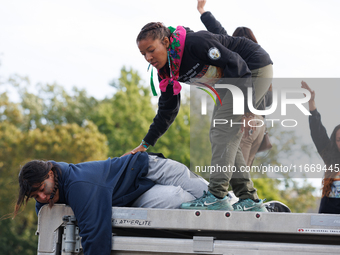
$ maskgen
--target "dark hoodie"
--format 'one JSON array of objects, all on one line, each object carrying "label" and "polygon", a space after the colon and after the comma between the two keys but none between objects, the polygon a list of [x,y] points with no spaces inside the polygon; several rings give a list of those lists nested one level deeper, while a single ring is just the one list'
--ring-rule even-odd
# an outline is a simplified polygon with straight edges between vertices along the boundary
[{"label": "dark hoodie", "polygon": [[[197,81],[202,78],[211,78],[210,73],[214,74],[213,78],[219,79],[224,78],[228,78],[228,82],[224,81],[223,83],[235,85],[241,89],[245,98],[244,103],[245,112],[249,111],[247,103],[247,88],[252,86],[251,73],[245,61],[236,53],[227,48],[222,44],[220,35],[216,35],[206,31],[193,32],[186,28],[187,31],[184,50],[179,72],[179,76],[178,81],[190,84],[194,78]],[[144,140],[151,145],[155,145],[156,141],[165,133],[177,116],[180,106],[180,94],[174,95],[172,86],[168,84],[166,92],[161,92],[158,104],[158,111]],[[164,67],[159,70],[159,78],[169,76],[170,71],[167,63]],[[211,50],[219,51],[219,56],[215,58],[210,55]],[[254,98],[254,94],[251,96]]]},{"label": "dark hoodie", "polygon": [[273,63],[268,53],[258,44],[247,38],[243,37],[235,37],[228,35],[226,30],[222,26],[220,22],[215,19],[211,12],[207,11],[201,15],[201,20],[207,29],[209,31],[215,34],[219,35],[219,39],[224,46],[228,48],[228,49],[237,53],[244,59],[248,66],[250,70],[257,69],[268,65]]},{"label": "dark hoodie", "polygon": [[[324,159],[323,155],[324,151],[330,143],[330,139],[327,134],[327,132],[321,121],[321,116],[319,112],[318,112],[316,108],[314,111],[310,111],[312,115],[309,116],[309,123],[311,135],[313,141],[316,147],[319,154]],[[328,197],[325,196],[321,198],[319,209],[319,213],[338,214],[340,213],[340,199],[336,198]],[[327,164],[327,162],[323,163]]]}]

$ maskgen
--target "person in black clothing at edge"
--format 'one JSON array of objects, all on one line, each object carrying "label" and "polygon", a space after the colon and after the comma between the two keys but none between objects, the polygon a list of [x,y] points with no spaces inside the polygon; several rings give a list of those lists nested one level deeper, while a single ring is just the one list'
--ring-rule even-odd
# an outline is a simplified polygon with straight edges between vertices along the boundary
[{"label": "person in black clothing at edge", "polygon": [[[272,65],[270,64],[267,66],[254,69],[252,65],[248,66],[252,73],[253,82],[258,104],[256,106],[256,110],[264,110],[272,104],[272,84],[268,87],[269,81],[271,81],[272,75]],[[257,128],[253,133],[253,134],[247,137],[243,136],[241,140],[240,146],[247,166],[251,166],[261,144],[263,140],[266,129],[264,122],[264,116],[256,115],[257,122],[253,124],[257,126]],[[205,11],[204,7],[207,1],[205,0],[197,0],[197,9],[201,15],[201,20],[207,29],[209,31],[216,34],[220,33],[227,36],[227,32],[209,11]],[[235,37],[244,37],[256,43],[258,43],[256,38],[251,29],[246,27],[237,27],[232,36]],[[231,49],[243,57],[242,50]],[[264,61],[261,65],[267,64],[270,62]]]},{"label": "person in black clothing at edge", "polygon": [[302,86],[301,87],[310,91],[311,95],[309,102],[309,110],[311,114],[309,117],[309,125],[312,139],[319,153],[325,164],[327,169],[324,174],[322,192],[322,197],[320,202],[319,213],[340,214],[340,125],[337,125],[334,129],[329,139],[326,130],[321,121],[321,116],[316,107],[315,98],[315,92],[308,86],[306,82],[302,81]]},{"label": "person in black clothing at edge", "polygon": [[[252,74],[248,66],[254,69],[271,69],[272,62],[267,52],[259,45],[243,37],[232,37],[227,35],[215,34],[205,31],[194,32],[187,28],[180,26],[176,28],[166,27],[160,22],[151,22],[144,26],[137,37],[137,44],[141,53],[149,63],[157,69],[160,82],[161,95],[158,104],[158,111],[148,132],[141,144],[128,153],[134,154],[139,151],[145,151],[150,145],[154,145],[160,136],[164,134],[176,117],[180,106],[180,94],[181,86],[179,82],[189,83],[193,81],[196,85],[202,80],[210,89],[219,79],[223,78],[221,84],[232,84],[240,89],[244,96],[244,115],[233,114],[233,96],[229,90],[218,93],[222,99],[214,108],[213,119],[225,119],[244,124],[240,125],[211,125],[210,132],[210,138],[212,149],[212,156],[211,165],[217,169],[223,167],[236,167],[236,172],[229,171],[225,172],[221,171],[210,173],[209,192],[204,192],[202,197],[182,204],[181,208],[190,209],[267,211],[263,204],[263,200],[259,199],[248,172],[239,170],[246,165],[240,147],[240,143],[243,133],[247,137],[256,129],[248,124],[254,117],[247,105],[248,87],[252,87]],[[236,204],[231,205],[228,191],[229,183],[239,200]],[[240,50],[244,53],[243,58],[232,50]],[[215,82],[206,84],[209,79]],[[271,83],[271,79],[266,90],[267,91]]]}]

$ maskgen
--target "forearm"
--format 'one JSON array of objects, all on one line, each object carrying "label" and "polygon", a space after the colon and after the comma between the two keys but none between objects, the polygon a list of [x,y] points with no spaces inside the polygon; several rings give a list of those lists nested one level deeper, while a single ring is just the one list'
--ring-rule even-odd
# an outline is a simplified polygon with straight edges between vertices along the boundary
[{"label": "forearm", "polygon": [[198,8],[198,10],[201,15],[205,12],[204,8]]},{"label": "forearm", "polygon": [[144,141],[153,146],[154,146],[156,142],[168,129],[175,119],[179,111],[180,105],[180,94],[176,95],[173,95],[173,91],[171,86],[168,86],[166,92],[162,92],[158,105],[158,110],[157,114],[153,120],[153,123],[151,124],[148,132],[144,138]]},{"label": "forearm", "polygon": [[316,110],[316,105],[314,100],[310,100],[309,103],[309,111],[311,112],[315,110]]},{"label": "forearm", "polygon": [[325,148],[326,148],[330,141],[328,136],[326,130],[321,121],[321,116],[319,112],[315,109],[314,110],[310,112],[313,114],[309,116],[309,123],[311,135],[313,141],[316,147],[318,152],[321,156],[322,158],[322,154]]},{"label": "forearm", "polygon": [[215,34],[220,34],[227,35],[227,32],[218,20],[217,21],[210,11],[206,12],[204,12],[201,16],[201,20],[202,22],[205,26],[208,31]]}]

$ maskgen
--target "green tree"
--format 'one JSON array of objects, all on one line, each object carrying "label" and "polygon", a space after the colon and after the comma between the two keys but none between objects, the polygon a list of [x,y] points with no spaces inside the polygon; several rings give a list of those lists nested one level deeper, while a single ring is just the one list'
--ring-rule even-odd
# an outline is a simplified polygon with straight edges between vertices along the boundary
[{"label": "green tree", "polygon": [[[24,134],[12,124],[6,121],[0,123],[0,217],[8,214],[13,211],[17,192],[17,182],[18,170],[22,160],[21,154],[23,153],[22,142]],[[36,254],[37,237],[32,236],[32,234],[36,228],[36,220],[31,216],[34,216],[34,210],[28,210],[26,215],[19,215],[15,221],[7,218],[7,219],[0,220],[0,242],[2,254]]]},{"label": "green tree", "polygon": [[[117,93],[110,99],[106,99],[99,103],[90,119],[98,126],[99,131],[107,136],[109,143],[109,156],[120,156],[138,146],[146,134],[152,121],[155,116],[157,108],[151,104],[150,88],[144,86],[138,73],[132,69],[126,69],[124,66],[121,70],[121,75],[119,79],[111,84],[117,89]],[[165,156],[179,161],[189,166],[190,118],[189,105],[185,102],[181,107],[179,114],[174,122],[165,134],[158,141],[155,146],[149,149],[150,152],[162,152]]]},{"label": "green tree", "polygon": [[18,126],[22,124],[23,120],[23,115],[20,109],[20,105],[18,103],[14,103],[10,101],[6,92],[0,94],[0,121],[6,121],[16,126]]},{"label": "green tree", "polygon": [[94,109],[98,103],[98,100],[93,97],[88,97],[86,91],[73,87],[71,96],[63,87],[55,83],[53,84],[37,84],[36,86],[32,86],[28,78],[15,75],[10,78],[8,83],[14,88],[16,88],[21,102],[20,101],[21,118],[24,118],[17,121],[17,115],[10,116],[15,112],[10,108],[11,104],[7,105],[5,114],[11,123],[18,125],[20,123],[20,130],[27,130],[41,127],[47,125],[51,126],[68,123],[75,123],[82,126],[84,120],[88,119]]},{"label": "green tree", "polygon": [[102,101],[97,107],[90,119],[98,126],[99,131],[107,136],[109,144],[109,155],[112,157],[120,156],[137,146],[143,137],[142,136],[147,129],[154,115],[154,111],[151,103],[150,90],[142,86],[140,77],[137,72],[131,69],[127,70],[124,66],[121,71],[121,75],[118,81],[114,81],[111,85],[117,89],[116,93],[112,98]]}]

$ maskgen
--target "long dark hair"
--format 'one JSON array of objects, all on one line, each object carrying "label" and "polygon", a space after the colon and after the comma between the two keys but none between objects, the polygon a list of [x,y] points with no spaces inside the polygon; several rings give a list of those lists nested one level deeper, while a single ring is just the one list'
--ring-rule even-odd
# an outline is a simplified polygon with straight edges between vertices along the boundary
[{"label": "long dark hair", "polygon": [[164,38],[167,37],[169,38],[171,34],[170,30],[166,27],[165,27],[163,23],[159,22],[150,22],[143,27],[137,37],[136,42],[138,42],[142,40],[147,38],[151,38],[153,40],[160,39],[158,40],[163,41]]},{"label": "long dark hair", "polygon": [[251,29],[250,29],[246,27],[237,27],[233,34],[234,37],[245,37],[255,42],[256,43],[258,43]]},{"label": "long dark hair", "polygon": [[[36,160],[32,160],[24,165],[21,169],[19,175],[18,179],[19,183],[19,193],[17,201],[15,207],[13,219],[16,216],[20,208],[24,203],[25,207],[27,203],[30,198],[31,193],[37,191],[41,185],[42,182],[48,178],[49,178],[49,173],[51,169],[54,174],[54,179],[55,185],[53,190],[51,196],[53,198],[58,188],[58,173],[61,174],[60,170],[57,166],[52,164],[52,162],[46,161]],[[48,206],[52,207],[54,203],[52,199],[51,199]]]},{"label": "long dark hair", "polygon": [[327,147],[326,147],[322,153],[322,157],[325,163],[327,168],[323,181],[322,193],[322,197],[326,196],[330,196],[329,195],[331,191],[331,187],[334,180],[339,171],[337,171],[335,167],[337,163],[338,168],[339,166],[340,168],[340,153],[338,147],[336,143],[336,134],[339,129],[340,131],[340,125],[337,125],[334,129],[330,137],[330,142]]}]

